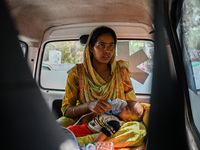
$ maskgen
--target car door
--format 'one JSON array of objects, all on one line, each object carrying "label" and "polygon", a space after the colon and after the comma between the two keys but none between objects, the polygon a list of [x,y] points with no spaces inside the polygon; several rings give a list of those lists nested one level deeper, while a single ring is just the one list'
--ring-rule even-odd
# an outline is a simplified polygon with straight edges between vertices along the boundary
[{"label": "car door", "polygon": [[[199,30],[199,22],[193,23],[194,19],[199,17],[199,1],[164,1],[161,0],[154,3],[155,8],[154,12],[155,34],[155,46],[154,65],[152,89],[151,108],[149,120],[148,137],[148,142],[147,149],[199,149],[199,134],[199,110],[200,103],[198,83],[199,77],[195,67],[198,66],[199,55],[197,55],[198,50],[197,47],[198,39],[197,32],[193,32]],[[195,54],[195,60],[193,59]],[[193,63],[194,60],[197,63]],[[175,143],[172,146],[171,143]]]}]

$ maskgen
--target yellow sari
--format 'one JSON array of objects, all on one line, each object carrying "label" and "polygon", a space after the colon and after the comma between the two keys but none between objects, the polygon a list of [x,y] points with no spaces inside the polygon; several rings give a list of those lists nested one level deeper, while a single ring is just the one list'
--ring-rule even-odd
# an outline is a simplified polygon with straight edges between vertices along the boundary
[{"label": "yellow sari", "polygon": [[111,76],[107,79],[102,79],[94,69],[92,66],[91,59],[91,54],[89,48],[89,42],[92,35],[95,30],[102,27],[98,27],[93,31],[92,32],[89,37],[84,52],[84,61],[82,64],[78,64],[70,70],[68,72],[68,77],[66,87],[65,95],[62,103],[62,107],[61,109],[63,113],[64,114],[66,110],[69,106],[75,106],[87,102],[100,99],[106,101],[110,99],[111,100],[118,98],[125,100],[136,100],[136,98],[130,77],[129,66],[128,62],[122,61],[123,60],[117,61],[116,60],[116,51],[114,54],[110,62],[111,68]]},{"label": "yellow sari", "polygon": [[[70,70],[68,72],[68,76],[65,93],[62,104],[62,108],[61,108],[63,115],[69,106],[75,106],[91,101],[100,99],[105,101],[112,100],[119,98],[123,100],[136,100],[136,96],[134,91],[130,77],[129,66],[128,62],[120,60],[121,61],[116,61],[116,51],[114,54],[110,62],[111,68],[111,76],[106,79],[102,79],[94,69],[91,62],[91,54],[89,48],[89,44],[91,37],[95,30],[102,27],[98,27],[92,31],[88,39],[84,52],[84,61],[82,64],[78,64]],[[146,128],[142,122],[129,122],[124,124],[116,134],[112,136],[107,138],[106,140],[113,141],[116,147],[136,146],[141,145],[143,139],[146,134]],[[66,127],[72,125],[77,121],[72,119],[64,117],[62,117],[57,121],[61,124]],[[90,135],[83,137],[79,137],[78,140],[80,144],[90,143],[96,136],[96,134]],[[81,123],[87,123],[93,118],[83,118]]]}]

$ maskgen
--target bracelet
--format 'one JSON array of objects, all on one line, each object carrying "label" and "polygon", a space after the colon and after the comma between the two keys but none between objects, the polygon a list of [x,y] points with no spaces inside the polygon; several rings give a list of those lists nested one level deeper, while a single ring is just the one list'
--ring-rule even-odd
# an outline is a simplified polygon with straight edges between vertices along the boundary
[{"label": "bracelet", "polygon": [[73,107],[73,114],[77,117],[78,117],[76,113],[75,112],[75,107],[77,106]]}]

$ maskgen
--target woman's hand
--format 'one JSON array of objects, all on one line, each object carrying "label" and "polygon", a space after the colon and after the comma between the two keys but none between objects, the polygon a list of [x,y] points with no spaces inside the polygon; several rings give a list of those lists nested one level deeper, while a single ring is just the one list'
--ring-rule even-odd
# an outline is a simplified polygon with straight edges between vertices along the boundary
[{"label": "woman's hand", "polygon": [[96,101],[92,101],[88,103],[88,107],[91,112],[93,112],[97,114],[102,114],[108,111],[110,107],[111,109],[113,106],[109,103],[107,101],[99,100],[94,100]]}]

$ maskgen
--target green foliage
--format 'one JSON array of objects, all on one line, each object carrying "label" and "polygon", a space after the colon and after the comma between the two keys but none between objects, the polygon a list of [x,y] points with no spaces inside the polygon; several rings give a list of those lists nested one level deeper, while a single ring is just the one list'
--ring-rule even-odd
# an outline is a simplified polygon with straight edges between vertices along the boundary
[{"label": "green foliage", "polygon": [[47,44],[46,44],[44,53],[43,60],[44,61],[48,62],[49,60],[49,52],[52,50],[60,51],[61,53],[61,63],[64,64],[68,64],[81,63],[83,60],[83,55],[84,47],[80,45],[79,41],[60,41],[56,42],[51,42]]},{"label": "green foliage", "polygon": [[149,48],[155,46],[152,44],[154,43],[149,41],[143,40],[132,40],[130,41],[129,42],[129,55],[131,55],[138,51],[138,50],[143,49],[147,54],[148,52],[146,51],[149,51]]},{"label": "green foliage", "polygon": [[192,50],[196,49],[200,49],[200,34],[199,36],[200,30],[200,10],[199,5],[200,7],[200,1],[196,0],[186,0],[183,8],[183,12],[182,25],[185,38],[185,40],[187,43],[189,49]]},{"label": "green foliage", "polygon": [[[43,59],[43,61],[48,62],[49,60],[49,52],[53,50],[60,51],[61,53],[61,63],[64,64],[73,64],[82,63],[83,61],[83,56],[84,46],[81,46],[79,42],[80,41],[59,41],[57,42],[50,42],[46,44]],[[147,53],[149,53],[149,48],[153,47],[153,42],[144,40],[130,40],[129,43],[129,55],[131,55],[137,51],[141,49],[142,49]]]}]

